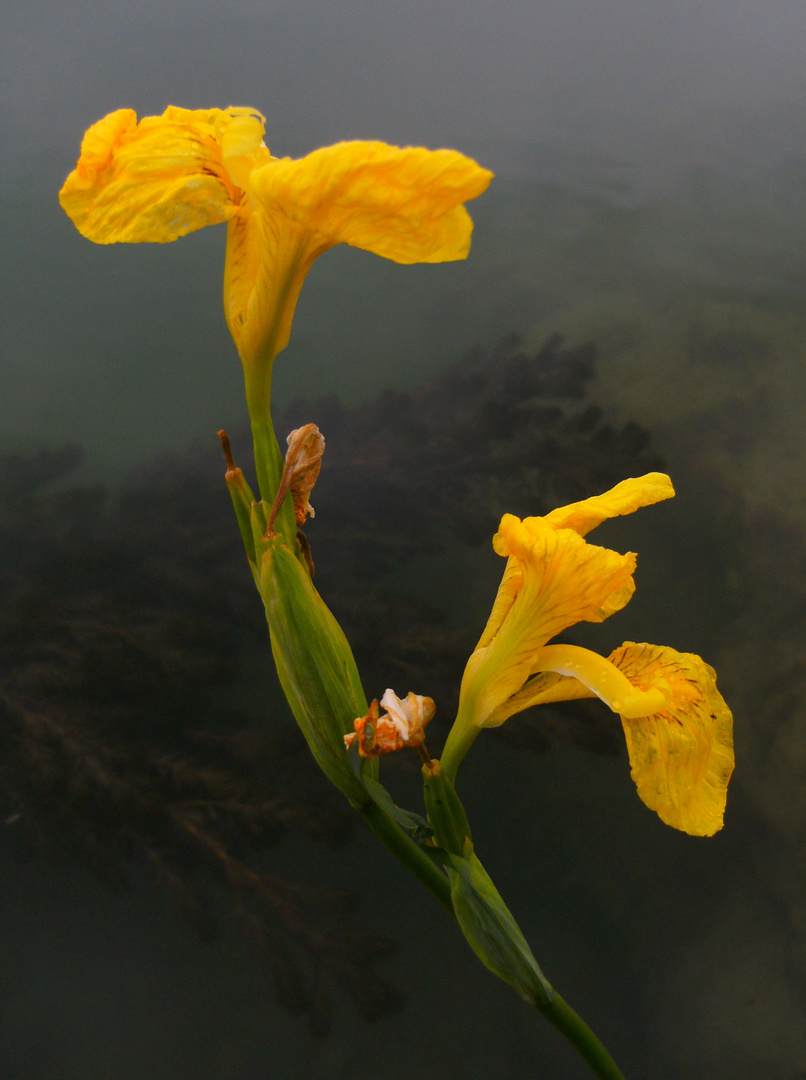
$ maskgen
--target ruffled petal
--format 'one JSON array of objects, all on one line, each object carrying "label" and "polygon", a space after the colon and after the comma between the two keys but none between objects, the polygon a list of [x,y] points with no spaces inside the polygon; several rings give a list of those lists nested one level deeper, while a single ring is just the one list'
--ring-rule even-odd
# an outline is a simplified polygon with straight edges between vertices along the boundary
[{"label": "ruffled petal", "polygon": [[513,605],[530,610],[532,634],[540,649],[548,640],[568,627],[580,621],[600,622],[626,604],[634,591],[633,575],[636,563],[635,553],[620,554],[612,550],[587,543],[576,530],[555,528],[546,518],[535,517],[522,519],[508,514],[503,516],[499,528],[493,539],[493,546],[497,553],[515,558],[523,578],[522,586]]},{"label": "ruffled petal", "polygon": [[83,235],[96,242],[168,242],[210,224],[229,221],[224,297],[227,322],[247,368],[266,366],[287,343],[299,291],[314,260],[334,244],[347,243],[401,263],[440,262],[467,256],[473,224],[462,204],[485,191],[493,174],[456,151],[393,147],[380,142],[348,142],[321,149],[300,160],[273,159],[263,143],[264,118],[252,109],[236,108],[192,111],[171,107],[161,116],[138,120],[133,110],[118,110],[97,123],[86,133],[79,162],[60,191],[61,204]]},{"label": "ruffled petal", "polygon": [[394,147],[378,141],[343,142],[313,152],[299,160],[281,159],[255,171],[251,181],[255,199],[267,215],[283,217],[296,232],[312,233],[309,243],[319,251],[343,242],[401,263],[438,262],[464,258],[469,251],[472,221],[462,205],[485,191],[493,174],[457,151]]},{"label": "ruffled petal", "polygon": [[671,690],[672,702],[666,709],[653,715],[634,719],[622,718],[633,778],[641,800],[667,824],[693,835],[711,836],[722,827],[728,782],[734,767],[732,715],[716,686],[714,671],[697,655],[680,653],[668,647],[626,642],[609,658],[634,685],[646,690],[658,685]]},{"label": "ruffled petal", "polygon": [[606,519],[631,513],[642,507],[673,497],[675,493],[670,478],[663,473],[650,473],[642,477],[626,479],[603,494],[553,510],[544,519],[557,528],[571,528],[583,537]]},{"label": "ruffled petal", "polygon": [[491,726],[502,722],[509,715],[504,704],[522,688],[532,672],[536,655],[548,640],[570,626],[582,621],[599,622],[629,598],[636,558],[631,552],[625,555],[589,544],[572,529],[555,529],[542,518],[528,518],[522,521],[511,515],[505,515],[494,541],[495,550],[517,563],[522,580],[511,603],[509,593],[499,594],[504,615],[488,644],[476,650],[468,663],[462,683],[462,698],[472,714],[472,722],[479,726]]},{"label": "ruffled petal", "polygon": [[281,214],[299,228],[319,235],[315,246],[345,243],[399,262],[440,262],[467,257],[473,224],[463,204],[485,191],[494,174],[454,150],[429,150],[419,147],[396,147],[374,141],[356,141],[318,149],[297,161],[285,157],[257,170],[253,179],[255,197],[268,214]]},{"label": "ruffled petal", "polygon": [[[170,106],[161,117],[144,117],[138,124],[134,110],[118,110],[92,126],[83,139],[80,160],[60,191],[60,203],[82,234],[97,243],[132,242],[169,242],[205,226],[227,221],[235,214],[242,195],[225,164],[221,146],[230,123],[234,125],[229,141],[233,164],[241,163],[244,153],[256,152],[255,131],[259,128],[258,143],[262,137],[263,119],[251,110],[238,109],[186,110]],[[247,136],[245,118],[251,118],[251,135]]]},{"label": "ruffled petal", "polygon": [[300,160],[273,159],[251,170],[248,181],[249,202],[230,223],[225,276],[225,307],[230,329],[246,365],[277,355],[287,344],[300,289],[314,260],[335,244],[347,243],[401,263],[436,262],[464,258],[469,251],[472,221],[461,203],[484,192],[493,174],[457,152],[448,150],[402,149],[379,142],[344,142],[315,151]]}]

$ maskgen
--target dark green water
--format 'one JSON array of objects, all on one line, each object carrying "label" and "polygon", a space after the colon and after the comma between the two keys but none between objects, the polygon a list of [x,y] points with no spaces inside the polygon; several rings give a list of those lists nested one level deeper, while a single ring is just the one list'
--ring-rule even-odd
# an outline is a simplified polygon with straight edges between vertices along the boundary
[{"label": "dark green water", "polygon": [[[598,346],[596,377],[587,390],[612,425],[635,421],[646,429],[679,489],[675,502],[602,527],[596,541],[640,553],[636,596],[624,613],[578,637],[602,653],[628,637],[700,652],[716,669],[735,714],[737,763],[723,832],[700,841],[666,829],[635,797],[625,757],[601,756],[556,737],[537,755],[484,735],[460,778],[482,858],[519,919],[550,979],[593,1025],[632,1080],[790,1080],[806,1076],[806,861],[806,512],[805,165],[789,83],[724,101],[695,80],[688,111],[645,139],[597,131],[591,44],[585,35],[567,76],[580,118],[563,126],[561,91],[530,84],[524,59],[503,90],[473,91],[453,52],[430,115],[393,91],[405,85],[420,104],[430,96],[404,64],[403,34],[388,70],[376,59],[344,85],[340,108],[337,61],[316,82],[314,61],[333,39],[342,63],[371,51],[354,45],[334,13],[318,27],[294,23],[282,7],[239,11],[219,38],[184,10],[143,15],[150,48],[140,67],[115,32],[121,13],[82,10],[64,43],[33,4],[14,41],[38,42],[70,72],[75,108],[55,103],[51,119],[16,65],[7,110],[13,153],[4,175],[0,450],[20,453],[77,441],[86,455],[73,480],[118,485],[159,454],[205,448],[219,427],[238,430],[244,417],[239,373],[220,310],[224,232],[212,229],[172,246],[95,248],[77,237],[54,200],[85,123],[154,86],[152,108],[272,94],[282,152],[356,135],[456,144],[501,174],[475,208],[476,236],[467,264],[402,268],[344,248],[327,253],[306,282],[291,344],[277,365],[277,402],[337,392],[348,406],[370,401],[383,389],[414,390],[475,346],[487,349],[513,330],[533,349],[553,333]],[[398,940],[398,951],[374,967],[406,997],[404,1011],[369,1024],[340,987],[331,985],[333,1026],[324,1039],[279,1004],[270,978],[227,920],[219,940],[201,943],[135,852],[129,860],[132,888],[118,893],[69,856],[58,866],[19,840],[20,820],[10,814],[2,829],[1,1080],[258,1080],[375,1080],[472,1080],[477,1076],[583,1078],[586,1070],[546,1025],[481,968],[436,906],[360,831],[336,850],[293,830],[249,864],[271,875],[356,890],[360,927]],[[450,624],[485,618],[500,567],[481,546],[393,566],[384,583],[442,611]],[[257,655],[240,640],[241,673],[227,691],[238,704],[259,688],[251,719],[281,710]],[[648,57],[607,103],[608,124],[644,85],[661,115],[664,79],[652,82],[650,29],[626,21]],[[269,30],[304,59],[267,75],[252,37]],[[459,31],[490,88],[498,68],[482,66],[483,11],[473,6],[479,32]],[[772,30],[745,23],[748,56],[773,57]],[[682,4],[668,51],[696,57]],[[82,31],[92,44],[91,89],[74,76]],[[538,88],[561,103],[537,120],[525,101]],[[249,34],[243,69],[214,57]],[[417,799],[412,777],[403,770],[389,780],[403,802]],[[375,407],[366,416],[367,440],[383,439],[385,415]],[[524,35],[524,12],[515,5],[503,19],[513,41]],[[392,681],[403,694],[405,676],[373,670],[372,696]],[[152,534],[149,563],[177,543],[177,535]],[[391,9],[372,31],[389,42],[397,23]],[[170,78],[171,50],[157,46],[160,28],[179,43]],[[386,128],[368,103],[374,95],[390,103]],[[524,136],[509,118],[505,103],[520,102]],[[219,506],[221,535],[235,530],[224,499]],[[726,58],[694,69],[726,78]],[[435,66],[433,41],[418,54],[427,73]],[[620,53],[607,37],[611,86]],[[4,573],[18,565],[19,551],[5,546]],[[370,590],[358,571],[352,590],[363,601]],[[493,57],[504,72],[503,32]],[[464,93],[473,122],[454,104]],[[773,4],[783,29],[790,8]]]}]

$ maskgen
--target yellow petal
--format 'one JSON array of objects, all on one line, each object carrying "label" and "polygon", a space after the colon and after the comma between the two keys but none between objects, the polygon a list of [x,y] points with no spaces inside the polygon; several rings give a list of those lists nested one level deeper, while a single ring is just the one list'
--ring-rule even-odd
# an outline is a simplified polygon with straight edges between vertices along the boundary
[{"label": "yellow petal", "polygon": [[[272,270],[277,270],[276,264],[264,257],[266,222],[264,215],[254,210],[250,203],[244,203],[230,220],[228,225],[223,292],[225,315],[230,332],[245,363],[254,361],[262,350],[271,359],[281,349],[272,347],[272,339],[276,337],[279,314],[278,296],[279,288],[273,287]],[[288,333],[291,325],[289,316]]]},{"label": "yellow petal", "polygon": [[[674,493],[669,477],[659,473],[650,473],[640,478],[624,480],[606,493],[556,509],[542,518],[527,518],[521,525],[528,530],[531,522],[542,521],[557,529],[571,529],[583,537],[605,519],[633,512],[641,507],[672,497]],[[490,616],[476,648],[486,646],[497,631],[519,588],[522,577],[517,558],[510,557],[509,561]],[[511,543],[517,544],[516,517],[506,514],[492,543],[498,554],[512,555]],[[624,586],[616,590],[602,602],[599,621],[623,608],[634,593],[634,583],[631,578]]]},{"label": "yellow petal", "polygon": [[133,110],[118,110],[92,126],[83,139],[80,160],[60,191],[60,203],[82,234],[98,243],[131,242],[169,242],[205,226],[226,221],[234,215],[242,195],[224,163],[221,142],[230,123],[236,124],[230,152],[236,162],[246,147],[244,116],[252,118],[250,146],[254,149],[255,124],[262,134],[262,119],[248,109],[187,110],[169,107],[162,116],[143,118],[138,124]]},{"label": "yellow petal", "polygon": [[532,610],[534,638],[541,639],[540,647],[561,631],[580,621],[600,622],[626,604],[634,591],[633,574],[637,560],[634,553],[621,554],[586,542],[576,530],[556,527],[547,518],[531,517],[520,520],[513,515],[505,514],[493,539],[493,546],[497,553],[514,558],[523,577],[522,589],[518,596]]},{"label": "yellow petal", "polygon": [[607,519],[631,513],[640,508],[673,497],[675,493],[669,476],[659,473],[651,473],[641,477],[624,480],[606,493],[553,510],[544,519],[558,528],[571,528],[583,536]]},{"label": "yellow petal", "polygon": [[133,110],[121,110],[102,119],[86,133],[79,162],[60,192],[61,204],[83,235],[99,243],[155,241],[167,242],[210,224],[229,221],[224,295],[227,321],[247,369],[266,368],[287,342],[299,290],[314,260],[331,246],[344,242],[402,263],[437,262],[466,257],[473,224],[462,204],[485,191],[493,175],[456,151],[393,147],[380,142],[348,142],[318,150],[300,160],[273,159],[263,144],[264,119],[252,109],[237,108],[190,111],[171,107],[161,116],[138,120]]},{"label": "yellow petal", "polygon": [[609,657],[634,685],[644,689],[660,684],[672,690],[672,702],[666,709],[650,716],[633,719],[622,718],[633,778],[642,801],[657,813],[666,824],[693,835],[711,836],[722,827],[728,782],[734,767],[732,715],[716,687],[714,671],[696,655],[679,653],[668,647],[626,642]]},{"label": "yellow petal", "polygon": [[569,644],[549,644],[539,651],[532,668],[533,672],[557,673],[577,680],[608,705],[610,709],[629,719],[647,716],[667,708],[673,700],[672,692],[664,682],[656,683],[646,689],[635,685],[613,662],[586,648]]},{"label": "yellow petal", "polygon": [[377,141],[344,142],[315,151],[300,160],[280,159],[254,172],[252,183],[255,200],[270,216],[279,215],[300,230],[316,235],[309,243],[320,250],[344,242],[401,263],[436,262],[465,258],[469,250],[472,221],[462,205],[485,191],[493,174],[457,151],[394,147]]},{"label": "yellow petal", "polygon": [[586,648],[568,644],[548,644],[538,651],[532,665],[530,677],[523,687],[501,707],[500,716],[489,727],[520,711],[538,704],[597,697],[614,711],[628,717],[645,716],[667,705],[671,697],[671,690],[663,683],[644,689],[632,683],[613,662]]},{"label": "yellow petal", "polygon": [[535,705],[596,697],[592,690],[575,678],[565,676],[555,672],[541,672],[529,678],[522,688],[495,709],[486,722],[485,726],[492,727],[498,726],[510,717]]},{"label": "yellow petal", "polygon": [[225,278],[225,305],[228,323],[246,367],[275,357],[288,343],[294,311],[304,279],[316,258],[336,244],[346,243],[402,263],[435,262],[464,258],[469,251],[472,222],[462,203],[484,192],[493,174],[457,152],[448,150],[401,149],[381,142],[344,142],[312,152],[302,159],[272,159],[249,173],[249,202],[229,224]]},{"label": "yellow petal", "polygon": [[511,556],[507,561],[503,577],[498,589],[488,621],[476,646],[476,650],[483,648],[490,643],[497,633],[523,584],[523,574],[517,559]]},{"label": "yellow petal", "polygon": [[475,651],[468,663],[462,683],[460,710],[469,711],[476,726],[491,726],[502,722],[509,715],[505,703],[522,688],[532,671],[536,656],[550,638],[580,621],[602,621],[617,602],[630,595],[636,557],[631,553],[624,555],[589,544],[572,529],[555,529],[542,518],[519,519],[505,514],[493,543],[497,551],[515,562],[522,578],[514,598],[510,595],[516,579],[509,569],[496,602],[504,613],[489,643]]}]

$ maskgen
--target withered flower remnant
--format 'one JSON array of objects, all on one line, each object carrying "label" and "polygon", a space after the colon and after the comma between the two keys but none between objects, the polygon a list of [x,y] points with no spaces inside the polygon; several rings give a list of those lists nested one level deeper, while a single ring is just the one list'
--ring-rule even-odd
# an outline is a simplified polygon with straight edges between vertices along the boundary
[{"label": "withered flower remnant", "polygon": [[350,748],[357,738],[360,756],[367,758],[376,757],[383,753],[395,752],[407,746],[414,748],[422,746],[424,739],[424,729],[436,713],[433,699],[409,692],[402,701],[391,689],[387,689],[381,700],[381,704],[388,712],[379,717],[378,700],[373,700],[367,715],[355,720],[355,731],[344,736],[345,745]]}]

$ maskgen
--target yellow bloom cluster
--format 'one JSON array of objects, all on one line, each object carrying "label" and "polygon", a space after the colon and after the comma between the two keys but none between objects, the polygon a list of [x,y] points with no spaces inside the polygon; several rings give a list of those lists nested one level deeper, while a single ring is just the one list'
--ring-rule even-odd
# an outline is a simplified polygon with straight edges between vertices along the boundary
[{"label": "yellow bloom cluster", "polygon": [[113,112],[91,127],[83,140],[79,162],[60,192],[61,205],[84,236],[98,243],[131,242],[169,242],[210,224],[228,222],[224,296],[227,321],[245,366],[270,362],[287,343],[300,288],[314,260],[333,245],[347,243],[400,263],[439,262],[467,257],[473,224],[463,204],[484,192],[493,175],[457,151],[394,147],[378,141],[344,142],[314,151],[300,160],[274,158],[264,143],[264,117],[249,108],[190,110],[170,106],[162,116],[138,119],[130,108]]},{"label": "yellow bloom cluster", "polygon": [[597,696],[620,715],[627,742],[632,775],[641,799],[671,826],[695,835],[711,835],[722,826],[728,780],[733,770],[732,715],[716,687],[714,671],[698,657],[661,646],[625,643],[607,659],[581,647],[549,643],[550,639],[580,621],[599,622],[623,607],[633,595],[635,558],[589,544],[583,537],[600,522],[673,496],[670,478],[657,473],[624,481],[605,494],[555,510],[546,516],[520,519],[506,514],[493,541],[495,550],[509,559],[488,623],[466,667],[461,688],[459,712],[442,757],[442,765],[451,775],[481,727],[497,726],[517,712],[540,703]]},{"label": "yellow bloom cluster", "polygon": [[[169,107],[162,116],[140,119],[128,108],[109,114],[86,132],[79,161],[60,192],[61,204],[83,235],[96,242],[169,242],[210,224],[228,223],[223,299],[227,321],[243,362],[254,432],[268,421],[271,362],[288,341],[299,290],[314,260],[335,244],[346,243],[401,263],[440,262],[467,256],[473,224],[463,204],[485,191],[493,175],[457,151],[394,147],[380,142],[344,142],[315,151],[300,160],[274,158],[264,143],[264,117],[251,108],[192,110]],[[657,646],[626,643],[608,659],[580,647],[548,643],[560,632],[580,621],[598,622],[624,607],[633,593],[635,558],[586,543],[585,535],[604,520],[671,497],[675,493],[667,476],[653,474],[621,483],[603,495],[524,520],[506,514],[494,539],[494,549],[508,560],[491,616],[464,673],[458,715],[441,760],[451,778],[477,733],[536,703],[596,695],[621,716],[638,793],[669,825],[705,836],[721,827],[728,781],[733,767],[732,716],[716,688],[713,671],[697,657]],[[262,495],[278,483],[256,453]],[[265,439],[261,451],[268,460],[273,451]]]}]

